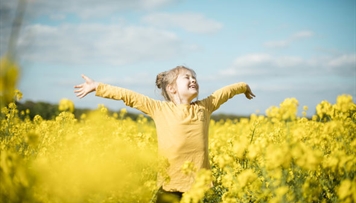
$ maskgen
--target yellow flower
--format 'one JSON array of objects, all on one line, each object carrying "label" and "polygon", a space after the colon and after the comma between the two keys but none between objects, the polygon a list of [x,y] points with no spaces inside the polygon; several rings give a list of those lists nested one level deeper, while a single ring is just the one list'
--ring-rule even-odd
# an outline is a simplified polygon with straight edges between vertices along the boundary
[{"label": "yellow flower", "polygon": [[338,195],[341,200],[344,199],[352,194],[352,184],[351,180],[347,179],[345,180],[343,180],[340,185],[337,191]]},{"label": "yellow flower", "polygon": [[322,156],[322,152],[321,152],[317,150],[313,150],[306,146],[304,143],[300,142],[299,144],[293,147],[292,151],[292,155],[295,160],[295,163],[301,167],[310,170],[316,170],[318,166],[322,163],[323,158]]},{"label": "yellow flower", "polygon": [[288,168],[290,164],[291,160],[291,156],[288,144],[284,143],[280,145],[273,144],[275,145],[269,145],[266,151],[266,165],[268,169],[273,169],[281,166],[285,168]]},{"label": "yellow flower", "polygon": [[196,168],[193,162],[187,161],[186,161],[181,168],[182,172],[187,175],[191,174],[196,172]]},{"label": "yellow flower", "polygon": [[281,186],[283,187],[278,187],[276,190],[277,199],[278,197],[281,198],[288,192],[289,188],[288,186]]},{"label": "yellow flower", "polygon": [[9,56],[5,55],[0,59],[0,107],[6,106],[3,104],[6,104],[12,101],[13,101],[15,93],[15,89],[18,78],[19,72],[19,68],[15,61],[12,60]]},{"label": "yellow flower", "polygon": [[29,145],[34,146],[36,146],[38,144],[39,140],[39,135],[33,132],[29,132],[26,137],[26,141]]},{"label": "yellow flower", "polygon": [[329,117],[333,115],[334,114],[332,106],[328,101],[325,100],[323,101],[319,104],[316,107],[316,112],[319,117],[320,118],[322,119],[329,116]]},{"label": "yellow flower", "polygon": [[16,89],[14,95],[15,93],[15,99],[16,101],[20,101],[22,99],[23,95],[21,91]]},{"label": "yellow flower", "polygon": [[259,155],[261,155],[262,150],[260,145],[258,144],[252,144],[248,146],[248,150],[247,157],[248,158],[252,160],[256,159]]},{"label": "yellow flower", "polygon": [[275,122],[278,120],[284,121],[288,121],[295,120],[296,118],[298,104],[298,100],[295,98],[287,98],[281,103],[280,104],[279,108],[275,106],[273,106],[267,109],[266,112],[267,116],[270,118],[272,118],[272,121]]},{"label": "yellow flower", "polygon": [[59,105],[59,111],[67,111],[73,113],[74,111],[74,104],[71,100],[64,98],[60,100]]},{"label": "yellow flower", "polygon": [[122,108],[120,111],[120,118],[123,119],[127,113],[127,109],[126,108]]},{"label": "yellow flower", "polygon": [[202,199],[208,190],[211,188],[212,184],[212,175],[210,170],[203,169],[199,171],[196,176],[195,181],[192,187],[189,191],[184,193],[181,202],[184,203],[197,203],[201,202]]},{"label": "yellow flower", "polygon": [[353,99],[351,95],[341,95],[337,97],[336,104],[335,103],[334,108],[341,112],[345,113],[353,109],[354,107]]},{"label": "yellow flower", "polygon": [[249,142],[246,137],[241,138],[238,142],[234,143],[234,145],[232,151],[233,151],[235,156],[240,159],[242,159],[246,150],[248,146]]},{"label": "yellow flower", "polygon": [[237,177],[239,184],[240,187],[244,187],[248,184],[251,183],[257,179],[257,175],[252,171],[254,170],[248,169],[243,171],[237,176],[239,177]]},{"label": "yellow flower", "polygon": [[303,106],[303,110],[306,111],[308,110],[308,106]]}]

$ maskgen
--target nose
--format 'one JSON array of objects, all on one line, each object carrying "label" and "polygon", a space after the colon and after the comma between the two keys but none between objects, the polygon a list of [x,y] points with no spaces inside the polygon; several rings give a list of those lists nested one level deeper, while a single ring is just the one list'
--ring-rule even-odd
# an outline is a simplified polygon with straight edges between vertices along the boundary
[{"label": "nose", "polygon": [[194,78],[192,78],[191,81],[191,83],[196,83],[196,79]]}]

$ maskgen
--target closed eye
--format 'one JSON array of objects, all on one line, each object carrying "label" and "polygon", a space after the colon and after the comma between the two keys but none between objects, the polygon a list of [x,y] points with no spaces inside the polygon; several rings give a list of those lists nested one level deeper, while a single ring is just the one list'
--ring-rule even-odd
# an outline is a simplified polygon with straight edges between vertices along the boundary
[{"label": "closed eye", "polygon": [[190,79],[191,78],[195,80],[196,80],[196,77],[188,74],[183,77],[186,79]]}]

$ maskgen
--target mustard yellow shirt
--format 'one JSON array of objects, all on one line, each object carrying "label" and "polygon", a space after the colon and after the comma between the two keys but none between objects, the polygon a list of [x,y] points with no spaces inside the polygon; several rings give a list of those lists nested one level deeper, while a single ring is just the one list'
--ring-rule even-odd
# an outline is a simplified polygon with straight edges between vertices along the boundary
[{"label": "mustard yellow shirt", "polygon": [[183,104],[177,105],[171,102],[156,100],[142,94],[123,88],[112,86],[105,84],[99,84],[96,91],[96,96],[117,100],[122,100],[126,105],[137,109],[148,115],[154,120],[156,127],[159,153],[168,159],[169,165],[167,172],[170,178],[169,182],[162,185],[163,189],[167,191],[176,191],[185,192],[189,190],[194,181],[194,175],[186,175],[181,171],[182,166],[185,162],[189,162],[193,163],[196,169],[210,169],[208,153],[208,133],[211,114],[229,99],[236,95],[246,91],[246,83],[242,82],[226,86],[216,91],[206,98],[201,100],[196,101],[189,104]]}]

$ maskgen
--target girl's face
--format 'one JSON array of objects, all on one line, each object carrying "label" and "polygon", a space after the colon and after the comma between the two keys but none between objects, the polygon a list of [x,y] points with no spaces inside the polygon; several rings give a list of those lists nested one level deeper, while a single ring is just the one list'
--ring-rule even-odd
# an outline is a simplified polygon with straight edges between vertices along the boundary
[{"label": "girl's face", "polygon": [[190,103],[194,98],[198,96],[199,90],[199,86],[197,82],[196,77],[191,71],[187,70],[181,70],[176,80],[176,90],[181,100],[185,100],[189,102]]}]

